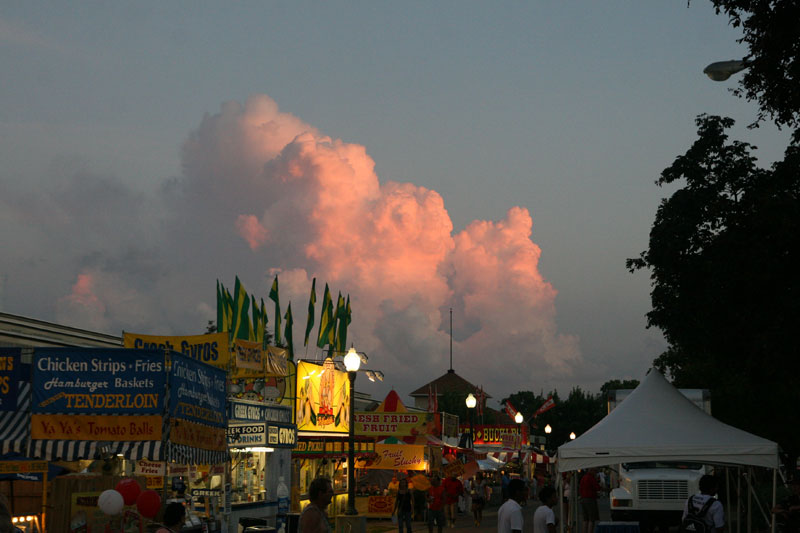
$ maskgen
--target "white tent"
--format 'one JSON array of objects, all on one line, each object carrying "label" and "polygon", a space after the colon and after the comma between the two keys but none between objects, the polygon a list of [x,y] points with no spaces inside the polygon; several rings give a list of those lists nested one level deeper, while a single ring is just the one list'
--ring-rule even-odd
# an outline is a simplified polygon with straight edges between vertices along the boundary
[{"label": "white tent", "polygon": [[662,461],[689,461],[712,464],[750,465],[775,469],[779,467],[778,444],[720,422],[696,406],[676,389],[655,369],[651,369],[639,386],[614,410],[580,437],[558,448],[558,468],[560,472],[627,462]]}]

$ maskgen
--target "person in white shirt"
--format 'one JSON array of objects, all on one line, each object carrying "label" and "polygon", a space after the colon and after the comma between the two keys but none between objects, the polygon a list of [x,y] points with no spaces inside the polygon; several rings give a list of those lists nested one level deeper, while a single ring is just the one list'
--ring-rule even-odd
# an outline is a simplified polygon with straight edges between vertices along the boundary
[{"label": "person in white shirt", "polygon": [[533,521],[534,533],[555,533],[556,518],[553,509],[558,500],[556,490],[550,486],[546,486],[540,491],[539,498],[542,503],[536,510],[534,514]]},{"label": "person in white shirt", "polygon": [[[716,477],[707,474],[702,476],[699,482],[700,493],[690,497],[685,504],[682,519],[686,518],[689,512],[689,505],[696,510],[701,510],[708,500],[712,499],[716,493],[718,487]],[[703,520],[713,533],[722,533],[724,526],[724,512],[722,503],[717,499],[711,505],[703,516]]]},{"label": "person in white shirt", "polygon": [[516,478],[511,480],[508,485],[508,493],[509,499],[498,509],[498,533],[522,533],[523,529],[523,517],[521,504],[527,500],[528,494],[528,490],[525,484],[521,479]]}]

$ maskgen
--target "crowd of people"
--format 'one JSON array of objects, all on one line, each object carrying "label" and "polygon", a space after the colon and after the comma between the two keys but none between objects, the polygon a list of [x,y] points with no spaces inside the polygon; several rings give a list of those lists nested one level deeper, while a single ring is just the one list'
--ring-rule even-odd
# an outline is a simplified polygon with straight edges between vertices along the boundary
[{"label": "crowd of people", "polygon": [[[430,477],[430,486],[423,492],[425,505],[424,519],[427,523],[428,533],[442,533],[445,527],[455,528],[457,513],[471,513],[475,526],[481,526],[484,509],[492,497],[492,486],[481,471],[463,482],[453,475],[441,479],[436,473]],[[497,513],[497,533],[522,533],[524,529],[523,507],[534,494],[540,502],[533,515],[533,533],[555,533],[557,521],[554,509],[559,502],[568,505],[569,484],[562,483],[562,494],[547,480],[537,494],[536,489],[540,481],[512,477],[503,472],[499,480],[502,501]],[[680,531],[685,531],[686,524],[696,520],[699,525],[695,533],[722,533],[725,525],[725,515],[722,503],[716,496],[718,492],[718,481],[714,475],[706,474],[699,481],[699,493],[690,496],[685,502]],[[597,497],[609,488],[605,476],[598,470],[591,468],[582,473],[577,482],[582,528],[581,533],[592,533],[599,518]],[[330,527],[327,518],[326,509],[333,495],[333,489],[329,480],[320,477],[312,483],[309,492],[311,502],[301,514],[298,533],[329,533]],[[794,476],[789,481],[790,494],[779,502],[772,510],[783,533],[800,533],[800,476]],[[398,525],[398,533],[412,533],[412,523],[415,517],[414,502],[407,478],[397,481],[392,517]]]}]

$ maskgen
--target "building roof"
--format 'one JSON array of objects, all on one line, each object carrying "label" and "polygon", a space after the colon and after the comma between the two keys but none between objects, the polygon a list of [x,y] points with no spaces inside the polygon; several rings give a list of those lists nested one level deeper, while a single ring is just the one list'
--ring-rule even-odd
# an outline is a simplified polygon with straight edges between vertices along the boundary
[{"label": "building roof", "polygon": [[[479,388],[455,373],[453,369],[449,369],[447,373],[415,390],[408,395],[412,397],[427,397],[432,386],[435,389],[438,395],[444,394],[446,392],[467,393],[475,393]],[[491,396],[484,392],[485,398],[491,398]]]}]

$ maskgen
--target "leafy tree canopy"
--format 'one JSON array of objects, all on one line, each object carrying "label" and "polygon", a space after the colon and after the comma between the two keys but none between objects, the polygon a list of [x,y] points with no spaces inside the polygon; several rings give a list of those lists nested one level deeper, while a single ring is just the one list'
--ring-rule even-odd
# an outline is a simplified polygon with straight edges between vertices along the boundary
[{"label": "leafy tree canopy", "polygon": [[652,309],[647,315],[648,325],[661,329],[670,347],[656,361],[656,367],[671,374],[677,387],[711,389],[714,416],[726,422],[778,442],[795,459],[800,449],[800,411],[793,408],[800,400],[794,377],[800,369],[795,329],[800,317],[798,301],[798,247],[796,237],[800,228],[800,147],[790,144],[783,159],[768,169],[757,168],[750,144],[729,140],[725,131],[733,125],[732,119],[702,115],[697,119],[698,139],[662,173],[657,185],[683,182],[683,186],[661,202],[651,231],[648,250],[626,263],[630,270],[650,269],[652,284]]},{"label": "leafy tree canopy", "polygon": [[[750,64],[734,93],[749,100],[758,102],[760,109],[758,116],[759,122],[768,117],[772,118],[778,126],[788,126],[795,129],[800,125],[800,62],[797,57],[800,52],[800,4],[795,0],[711,0],[718,14],[724,13],[733,27],[741,28],[743,35],[738,41],[747,45],[749,54],[745,58]],[[800,140],[796,131],[795,140]]]}]

